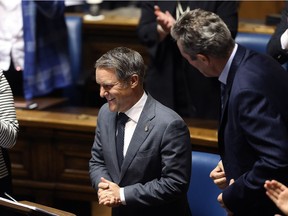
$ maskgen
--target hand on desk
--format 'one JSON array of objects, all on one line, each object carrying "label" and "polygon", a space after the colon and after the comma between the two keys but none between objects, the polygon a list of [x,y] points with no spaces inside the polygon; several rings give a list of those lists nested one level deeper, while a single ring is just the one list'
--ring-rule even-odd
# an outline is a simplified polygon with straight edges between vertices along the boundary
[{"label": "hand on desk", "polygon": [[120,187],[116,184],[102,177],[101,180],[101,181],[98,185],[98,197],[99,203],[100,205],[104,205],[110,207],[115,207],[121,205],[120,194]]}]

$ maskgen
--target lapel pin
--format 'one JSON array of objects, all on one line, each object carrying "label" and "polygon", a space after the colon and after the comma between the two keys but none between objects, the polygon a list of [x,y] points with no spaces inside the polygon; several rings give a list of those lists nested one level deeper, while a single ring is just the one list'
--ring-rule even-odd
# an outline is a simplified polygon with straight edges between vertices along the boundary
[{"label": "lapel pin", "polygon": [[148,130],[148,126],[146,124],[145,128],[145,132],[149,131]]}]

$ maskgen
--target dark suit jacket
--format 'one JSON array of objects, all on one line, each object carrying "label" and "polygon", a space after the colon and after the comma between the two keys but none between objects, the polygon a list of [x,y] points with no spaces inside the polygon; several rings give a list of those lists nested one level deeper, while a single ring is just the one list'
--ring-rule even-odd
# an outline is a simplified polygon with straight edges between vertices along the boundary
[{"label": "dark suit jacket", "polygon": [[102,176],[116,183],[121,187],[124,187],[125,198],[127,205],[113,208],[113,216],[136,216],[159,215],[172,216],[179,215],[184,216],[190,214],[186,195],[189,184],[191,172],[191,148],[189,131],[183,120],[173,111],[159,103],[150,96],[149,96],[142,112],[125,157],[120,171],[118,165],[115,144],[115,131],[116,113],[111,112],[106,103],[100,110],[98,115],[95,139],[92,149],[92,157],[90,161],[90,175],[93,187],[98,191],[98,184]]},{"label": "dark suit jacket", "polygon": [[225,171],[228,181],[233,178],[236,182],[223,191],[223,199],[228,208],[237,216],[241,215],[245,216],[254,215],[269,216],[273,215],[279,211],[266,195],[263,185],[266,179],[276,179],[288,185],[288,102],[287,98],[288,92],[288,73],[272,58],[247,50],[243,47],[239,46],[229,72],[224,103],[224,113],[222,116],[219,129],[219,147]]},{"label": "dark suit jacket", "polygon": [[281,47],[281,43],[280,39],[282,35],[286,30],[288,27],[288,1],[287,3],[286,1],[284,10],[282,12],[281,20],[279,24],[278,24],[274,33],[269,41],[267,45],[267,52],[281,64],[282,64],[288,61],[288,50],[283,50]]},{"label": "dark suit jacket", "polygon": [[[174,110],[183,117],[190,117],[212,119],[218,119],[219,115],[220,87],[217,78],[206,78],[195,68],[188,63],[182,56],[175,41],[169,35],[160,43],[157,31],[157,23],[153,8],[155,4],[159,5],[162,11],[169,11],[175,18],[177,1],[150,1],[148,2],[142,2],[141,11],[141,16],[138,28],[138,36],[140,40],[147,48],[150,58],[149,66],[145,82],[145,87],[150,94],[157,100]],[[191,9],[200,8],[217,13],[224,21],[228,26],[235,38],[238,26],[237,1],[186,1]]]}]

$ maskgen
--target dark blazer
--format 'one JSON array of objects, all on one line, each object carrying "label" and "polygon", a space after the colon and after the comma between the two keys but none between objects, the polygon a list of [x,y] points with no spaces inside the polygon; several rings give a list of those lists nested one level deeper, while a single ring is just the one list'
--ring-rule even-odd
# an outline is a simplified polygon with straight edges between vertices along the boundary
[{"label": "dark blazer", "polygon": [[98,184],[102,176],[116,183],[121,187],[124,187],[125,199],[127,205],[113,208],[112,213],[113,216],[136,216],[159,215],[172,216],[179,215],[183,216],[190,215],[186,194],[189,184],[191,172],[191,147],[189,131],[185,123],[175,112],[159,103],[149,95],[147,101],[142,112],[124,159],[121,171],[119,170],[116,153],[115,142],[115,131],[116,113],[110,111],[107,104],[103,105],[98,114],[97,125],[95,139],[92,149],[92,157],[90,161],[90,175],[93,187],[98,191]]},{"label": "dark blazer", "polygon": [[232,178],[236,182],[223,191],[223,199],[228,208],[237,216],[241,215],[246,216],[253,215],[270,216],[280,212],[266,195],[263,185],[266,179],[276,179],[288,185],[288,102],[287,98],[288,92],[288,73],[272,58],[247,50],[243,47],[239,46],[229,72],[224,103],[224,109],[219,128],[219,148],[228,182]]},{"label": "dark blazer", "polygon": [[280,23],[278,24],[274,33],[269,41],[267,45],[267,52],[281,64],[282,64],[288,61],[288,50],[283,50],[281,47],[281,43],[280,39],[282,35],[286,30],[288,27],[288,2],[285,3],[285,8],[283,9]]},{"label": "dark blazer", "polygon": [[[188,63],[182,56],[175,41],[169,35],[160,43],[157,31],[157,23],[153,8],[155,4],[159,5],[162,11],[169,11],[175,18],[177,1],[150,1],[148,2],[141,2],[141,16],[138,28],[138,35],[140,42],[146,46],[149,53],[150,59],[149,65],[145,82],[145,88],[155,99],[174,110],[183,117],[190,117],[212,119],[219,119],[219,114],[220,88],[217,78],[206,78],[195,68]],[[236,36],[238,25],[238,3],[235,1],[186,1],[191,9],[200,8],[217,13],[224,21],[228,26],[234,38]]]}]

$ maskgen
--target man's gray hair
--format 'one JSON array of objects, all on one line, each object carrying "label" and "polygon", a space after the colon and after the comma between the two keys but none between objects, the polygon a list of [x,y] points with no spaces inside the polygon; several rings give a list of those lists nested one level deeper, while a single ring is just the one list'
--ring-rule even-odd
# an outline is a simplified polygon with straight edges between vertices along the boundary
[{"label": "man's gray hair", "polygon": [[118,47],[108,51],[97,60],[95,64],[95,68],[103,68],[115,70],[116,76],[119,80],[126,82],[128,82],[131,76],[135,74],[137,74],[139,78],[139,82],[143,84],[145,73],[146,67],[144,61],[142,57],[137,51],[124,47]]},{"label": "man's gray hair", "polygon": [[234,47],[235,43],[227,26],[219,16],[214,13],[210,12],[200,9],[196,9],[185,13],[179,18],[173,26],[171,30],[171,34],[174,39],[180,43],[183,48],[184,52],[188,54],[192,58],[190,59],[195,59],[197,54],[201,54],[209,56],[220,57],[227,57],[229,53]]}]

